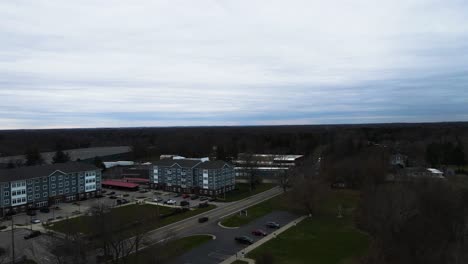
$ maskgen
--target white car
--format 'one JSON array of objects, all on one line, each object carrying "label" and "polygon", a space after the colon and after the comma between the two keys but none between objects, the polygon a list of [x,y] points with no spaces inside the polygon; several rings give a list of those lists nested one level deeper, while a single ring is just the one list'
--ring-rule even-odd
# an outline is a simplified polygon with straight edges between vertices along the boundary
[{"label": "white car", "polygon": [[171,199],[165,202],[165,203],[169,205],[175,205],[176,203],[176,201]]},{"label": "white car", "polygon": [[154,198],[153,201],[156,202],[161,202],[164,200],[162,198],[156,197],[158,198]]},{"label": "white car", "polygon": [[42,222],[38,219],[33,219],[32,221],[31,219],[31,223],[36,224],[38,224]]}]

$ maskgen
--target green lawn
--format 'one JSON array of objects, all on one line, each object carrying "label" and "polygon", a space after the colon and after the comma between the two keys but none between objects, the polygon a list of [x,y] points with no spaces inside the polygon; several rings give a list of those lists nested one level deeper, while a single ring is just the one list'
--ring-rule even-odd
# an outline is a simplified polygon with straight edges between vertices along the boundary
[{"label": "green lawn", "polygon": [[224,199],[224,195],[218,196],[217,200],[221,202],[229,202],[241,200],[248,197],[265,191],[277,186],[277,184],[266,183],[262,183],[256,186],[256,189],[255,189],[251,191],[248,183],[237,183],[236,185],[236,189],[232,191],[226,193],[226,199]]},{"label": "green lawn", "polygon": [[253,206],[246,209],[247,213],[247,217],[245,214],[239,215],[240,214],[235,214],[226,218],[222,221],[222,225],[229,227],[238,227],[249,223],[254,220],[270,213],[275,210],[288,210],[285,199],[285,195],[279,195],[275,197]]},{"label": "green lawn", "polygon": [[[305,220],[296,226],[291,228],[277,237],[258,248],[248,254],[249,257],[254,259],[265,254],[271,254],[274,259],[274,263],[298,263],[336,264],[349,263],[366,254],[369,244],[369,237],[355,228],[353,220],[353,210],[357,205],[359,198],[359,193],[352,191],[342,190],[344,191],[333,191],[329,198],[323,204],[324,213],[319,216],[314,216]],[[342,205],[344,218],[337,218],[337,209],[339,205]]]},{"label": "green lawn", "polygon": [[133,254],[129,256],[125,263],[134,264],[139,264],[167,262],[169,260],[177,256],[179,256],[198,246],[211,240],[212,240],[212,236],[202,235],[196,235],[175,240],[162,244],[153,245],[138,252],[138,255]]},{"label": "green lawn", "polygon": [[[139,222],[145,222],[144,229],[149,231],[190,217],[207,211],[216,207],[214,205],[204,208],[192,210],[166,217],[161,219],[156,216],[169,214],[175,209],[167,207],[145,204],[143,205],[131,205],[114,208],[109,212],[109,216],[120,231],[124,231],[128,229],[129,236],[131,236],[132,223]],[[93,222],[93,217],[87,216],[79,216],[81,217],[72,218],[57,222],[47,228],[64,233],[73,232],[77,231],[89,236],[93,231],[92,228],[96,226]]]}]

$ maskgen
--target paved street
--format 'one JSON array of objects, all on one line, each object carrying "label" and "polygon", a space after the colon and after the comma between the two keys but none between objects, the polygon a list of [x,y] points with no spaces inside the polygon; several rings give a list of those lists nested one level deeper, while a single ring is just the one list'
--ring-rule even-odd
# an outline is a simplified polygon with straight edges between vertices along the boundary
[{"label": "paved street", "polygon": [[287,212],[273,212],[237,229],[226,229],[219,226],[214,221],[207,224],[199,224],[199,228],[196,230],[191,230],[182,235],[207,234],[211,234],[216,236],[216,239],[200,246],[173,260],[171,263],[198,264],[212,264],[219,263],[233,255],[247,246],[242,244],[237,243],[234,239],[237,236],[247,235],[257,241],[263,237],[252,236],[251,232],[256,229],[261,229],[270,234],[276,230],[265,227],[265,222],[274,221],[278,223],[282,226],[292,221],[298,217]]}]

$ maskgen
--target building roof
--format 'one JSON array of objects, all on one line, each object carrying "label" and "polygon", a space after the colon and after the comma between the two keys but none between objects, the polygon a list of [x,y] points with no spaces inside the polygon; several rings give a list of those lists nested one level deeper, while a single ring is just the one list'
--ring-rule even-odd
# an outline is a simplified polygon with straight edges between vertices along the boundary
[{"label": "building roof", "polygon": [[139,185],[135,183],[123,182],[124,181],[110,180],[103,180],[101,184],[104,185],[117,187],[130,188],[137,188]]},{"label": "building roof", "polygon": [[202,162],[199,160],[190,160],[182,159],[178,160],[166,159],[162,159],[164,160],[160,160],[153,163],[153,165],[158,166],[170,167],[174,165],[174,164],[178,164],[181,167],[188,168],[192,168]]},{"label": "building roof", "polygon": [[203,162],[198,165],[197,164],[197,168],[204,169],[220,169],[227,165],[227,166],[231,166],[229,164],[224,161],[220,160],[215,160],[217,161],[209,161]]},{"label": "building roof", "polygon": [[149,183],[150,180],[147,178],[134,178],[126,177],[122,179],[123,181],[128,182],[134,182]]},{"label": "building roof", "polygon": [[135,162],[133,161],[115,161],[111,162],[103,162],[104,167],[107,168],[111,168],[117,166],[131,166],[135,165]]},{"label": "building roof", "polygon": [[0,170],[0,182],[5,182],[35,178],[40,177],[44,177],[48,176],[52,174],[56,171],[60,171],[66,173],[72,173],[77,172],[98,170],[100,169],[91,164],[76,162],[69,162],[67,163],[60,163],[54,164],[33,166],[23,167],[11,169],[4,169]]}]

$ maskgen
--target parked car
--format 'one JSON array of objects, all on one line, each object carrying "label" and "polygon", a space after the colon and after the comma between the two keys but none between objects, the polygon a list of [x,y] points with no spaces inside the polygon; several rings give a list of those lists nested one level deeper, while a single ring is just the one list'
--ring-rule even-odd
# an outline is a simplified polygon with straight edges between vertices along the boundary
[{"label": "parked car", "polygon": [[200,197],[200,201],[205,201],[209,200],[209,197],[203,196],[204,197]]},{"label": "parked car", "polygon": [[57,216],[56,219],[63,219],[63,216]]},{"label": "parked car", "polygon": [[198,222],[201,223],[207,222],[209,219],[208,217],[202,217],[198,219]]},{"label": "parked car", "polygon": [[149,191],[145,190],[140,190],[139,193],[147,193]]},{"label": "parked car", "polygon": [[124,204],[130,203],[129,202],[127,199],[123,198],[122,200],[121,198],[121,203]]},{"label": "parked car", "polygon": [[41,235],[41,232],[39,231],[34,231],[29,234],[25,236],[24,235],[24,239],[30,239]]},{"label": "parked car", "polygon": [[36,215],[36,211],[34,210],[28,210],[27,213],[27,215],[31,216],[35,216]]},{"label": "parked car", "polygon": [[181,206],[189,206],[190,204],[188,201],[182,200],[180,203]]},{"label": "parked car", "polygon": [[207,200],[211,202],[217,201],[216,200],[216,198],[214,197],[212,197]]},{"label": "parked car", "polygon": [[253,239],[247,236],[243,236],[239,237],[235,237],[235,240],[240,243],[245,244],[246,244],[250,245],[254,243]]},{"label": "parked car", "polygon": [[121,199],[117,199],[116,201],[117,205],[121,205],[122,204],[122,200]]},{"label": "parked car", "polygon": [[45,213],[49,213],[50,211],[51,210],[47,207],[42,207],[44,208],[40,208],[40,212]]},{"label": "parked car", "polygon": [[204,208],[209,206],[207,202],[203,202],[205,203],[199,203],[199,207],[198,205],[199,208]]},{"label": "parked car", "polygon": [[109,195],[115,195],[115,192],[113,191],[108,194]]},{"label": "parked car", "polygon": [[54,210],[60,210],[62,209],[58,206],[53,207]]},{"label": "parked car", "polygon": [[276,229],[280,228],[280,224],[279,224],[275,222],[270,222],[266,223],[266,226],[270,228],[276,228]]},{"label": "parked car", "polygon": [[155,202],[163,202],[163,199],[159,197],[157,197],[152,200]]},{"label": "parked car", "polygon": [[71,204],[78,206],[81,204],[78,202],[74,202]]},{"label": "parked car", "polygon": [[36,224],[40,223],[42,222],[38,219],[33,219],[32,221],[31,219],[31,223]]},{"label": "parked car", "polygon": [[106,190],[102,190],[101,193],[106,193],[108,191]]},{"label": "parked car", "polygon": [[185,199],[190,197],[190,195],[188,194],[183,194],[182,197],[183,198]]},{"label": "parked car", "polygon": [[117,199],[117,197],[112,195],[113,196],[108,197],[111,199]]},{"label": "parked car", "polygon": [[176,193],[173,197],[180,197],[182,195],[180,193]]},{"label": "parked car", "polygon": [[254,230],[252,232],[253,235],[258,236],[266,236],[267,234],[264,230],[258,229]]},{"label": "parked car", "polygon": [[199,198],[199,196],[197,195],[193,195],[189,198],[192,200],[195,200]]},{"label": "parked car", "polygon": [[127,194],[123,194],[123,197],[128,197],[130,195],[126,193]]},{"label": "parked car", "polygon": [[165,204],[170,205],[175,205],[176,203],[176,201],[171,199],[170,199],[166,201]]},{"label": "parked car", "polygon": [[72,214],[75,215],[81,214],[81,212],[77,210],[75,211],[73,211]]}]

